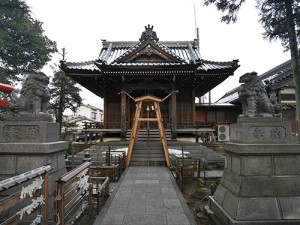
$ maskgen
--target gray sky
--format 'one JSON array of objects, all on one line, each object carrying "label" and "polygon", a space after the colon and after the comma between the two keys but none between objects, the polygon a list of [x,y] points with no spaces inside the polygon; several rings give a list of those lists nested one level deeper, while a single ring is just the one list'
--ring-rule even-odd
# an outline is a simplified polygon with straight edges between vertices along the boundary
[{"label": "gray sky", "polygon": [[[195,27],[194,4],[196,9],[196,24],[199,29],[200,37],[200,52],[202,57],[207,60],[220,61],[230,61],[234,59],[240,59],[240,67],[235,74],[212,91],[212,100],[216,101],[228,91],[238,86],[238,78],[246,72],[256,71],[261,74],[290,59],[290,52],[284,53],[279,42],[271,42],[264,40],[261,34],[264,31],[259,22],[258,11],[254,6],[255,0],[248,0],[239,13],[238,22],[230,25],[220,22],[221,13],[217,11],[214,6],[204,7],[202,0],[25,0],[31,8],[34,18],[44,23],[43,28],[49,38],[57,42],[59,49],[66,48],[68,53],[66,59],[75,62],[93,60],[97,58],[101,49],[101,39],[116,41],[138,41],[144,28],[148,24],[153,25],[160,41],[176,41],[193,40],[195,36]],[[82,94],[84,103],[102,107],[102,101],[85,90]],[[55,55],[49,64],[58,63],[61,56]],[[43,70],[50,76],[52,72],[47,65]]]}]

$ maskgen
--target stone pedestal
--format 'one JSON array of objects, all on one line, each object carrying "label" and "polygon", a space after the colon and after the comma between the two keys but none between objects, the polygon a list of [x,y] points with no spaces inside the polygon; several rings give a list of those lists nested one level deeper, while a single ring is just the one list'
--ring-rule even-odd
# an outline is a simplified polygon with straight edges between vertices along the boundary
[{"label": "stone pedestal", "polygon": [[[24,121],[19,120],[15,121],[6,121],[0,123],[0,163],[1,167],[0,172],[0,180],[3,180],[48,164],[54,168],[49,173],[49,180],[50,208],[51,210],[53,207],[53,199],[51,200],[55,185],[55,180],[62,174],[66,173],[65,156],[65,151],[68,147],[68,143],[64,141],[59,141],[59,124],[45,121]],[[8,194],[6,193],[0,192],[2,196]],[[50,209],[50,219],[52,217]]]},{"label": "stone pedestal", "polygon": [[226,164],[223,176],[219,185],[214,195],[210,199],[210,207],[214,214],[212,217],[215,222],[221,224],[279,224],[300,224],[300,145],[291,143],[291,129],[289,124],[282,123],[276,118],[244,118],[238,120],[238,124],[233,124],[230,128],[230,143],[224,144],[223,148],[226,153]]}]

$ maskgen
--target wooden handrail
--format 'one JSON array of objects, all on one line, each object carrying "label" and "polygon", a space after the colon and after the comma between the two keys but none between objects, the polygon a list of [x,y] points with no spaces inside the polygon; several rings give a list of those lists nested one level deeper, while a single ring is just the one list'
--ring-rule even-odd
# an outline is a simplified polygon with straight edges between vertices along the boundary
[{"label": "wooden handrail", "polygon": [[84,163],[67,173],[60,178],[61,181],[66,182],[70,181],[73,178],[85,169],[89,167],[91,164],[91,162],[86,162]]}]

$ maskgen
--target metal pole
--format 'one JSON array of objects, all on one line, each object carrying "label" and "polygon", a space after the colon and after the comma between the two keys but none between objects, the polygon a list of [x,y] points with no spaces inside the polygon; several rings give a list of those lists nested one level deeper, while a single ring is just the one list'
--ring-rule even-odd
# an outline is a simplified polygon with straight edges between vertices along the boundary
[{"label": "metal pole", "polygon": [[181,190],[183,193],[183,177],[184,163],[184,149],[182,145],[182,156],[181,171]]},{"label": "metal pole", "polygon": [[74,146],[72,142],[71,146],[71,150],[72,158],[71,168],[74,169],[75,165],[74,164]]},{"label": "metal pole", "polygon": [[110,166],[110,159],[111,155],[110,157],[111,151],[111,147],[109,147],[108,150],[108,166]]},{"label": "metal pole", "polygon": [[150,129],[149,124],[149,119],[150,113],[149,115],[150,109],[148,105],[146,109],[147,113],[148,120],[147,123],[147,131],[148,135],[147,148],[147,156],[148,166],[150,166],[149,157],[149,149],[150,151],[149,146],[149,133]]}]

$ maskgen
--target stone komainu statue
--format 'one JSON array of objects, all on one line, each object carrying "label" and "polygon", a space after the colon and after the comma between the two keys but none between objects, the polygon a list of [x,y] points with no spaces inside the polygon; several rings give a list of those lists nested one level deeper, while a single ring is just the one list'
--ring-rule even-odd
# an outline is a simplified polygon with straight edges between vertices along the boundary
[{"label": "stone komainu statue", "polygon": [[278,103],[276,103],[276,106],[272,104],[265,89],[262,81],[258,77],[256,72],[252,72],[244,74],[240,77],[239,82],[245,84],[242,84],[239,92],[239,97],[241,101],[242,105],[242,114],[238,118],[247,117],[276,117],[281,115],[278,108]]},{"label": "stone komainu statue", "polygon": [[31,72],[28,76],[24,82],[21,90],[19,98],[15,97],[13,101],[11,109],[12,109],[13,113],[24,116],[40,116],[49,115],[47,111],[48,103],[50,99],[50,92],[48,87],[49,81],[49,77],[44,74],[45,73],[39,72]]}]

